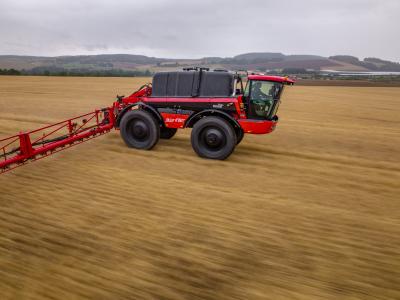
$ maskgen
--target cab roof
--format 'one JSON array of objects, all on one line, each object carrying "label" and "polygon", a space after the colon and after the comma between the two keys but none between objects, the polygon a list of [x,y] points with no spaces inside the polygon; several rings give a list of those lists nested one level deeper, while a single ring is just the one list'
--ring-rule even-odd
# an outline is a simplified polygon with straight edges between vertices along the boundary
[{"label": "cab roof", "polygon": [[264,75],[248,75],[248,79],[250,80],[269,81],[278,82],[288,84],[294,84],[295,82],[294,80],[287,77],[278,76]]}]

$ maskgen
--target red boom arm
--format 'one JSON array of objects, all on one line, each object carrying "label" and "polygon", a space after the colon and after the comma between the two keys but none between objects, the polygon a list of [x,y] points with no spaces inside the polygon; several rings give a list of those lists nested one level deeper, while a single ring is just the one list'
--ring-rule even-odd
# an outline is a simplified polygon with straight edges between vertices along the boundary
[{"label": "red boom arm", "polygon": [[86,141],[104,134],[110,131],[114,126],[115,122],[114,109],[111,107],[103,109],[50,125],[28,132],[19,134],[0,140],[0,174],[7,172],[30,161],[35,161],[41,159],[50,155]]},{"label": "red boom arm", "polygon": [[116,117],[121,110],[127,105],[136,102],[139,97],[151,95],[151,85],[145,85],[128,97],[118,97],[118,101],[114,102],[112,106],[60,122],[27,132],[22,132],[16,135],[6,138],[0,140],[0,174],[7,172],[31,161],[35,161],[102,135],[109,132],[115,127]]}]

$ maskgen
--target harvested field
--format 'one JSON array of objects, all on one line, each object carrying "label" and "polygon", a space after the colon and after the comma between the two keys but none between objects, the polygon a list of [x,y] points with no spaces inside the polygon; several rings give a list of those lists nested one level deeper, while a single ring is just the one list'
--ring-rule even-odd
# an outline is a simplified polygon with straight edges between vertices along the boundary
[{"label": "harvested field", "polygon": [[[400,88],[295,86],[287,88],[280,110],[281,123],[272,135],[247,136],[228,160],[223,162],[200,159],[191,149],[188,130],[167,141],[161,141],[153,151],[138,151],[127,148],[115,132],[0,176],[0,299],[376,299],[400,299]],[[128,94],[149,79],[113,78],[0,77],[0,137],[109,105],[117,94]]]}]

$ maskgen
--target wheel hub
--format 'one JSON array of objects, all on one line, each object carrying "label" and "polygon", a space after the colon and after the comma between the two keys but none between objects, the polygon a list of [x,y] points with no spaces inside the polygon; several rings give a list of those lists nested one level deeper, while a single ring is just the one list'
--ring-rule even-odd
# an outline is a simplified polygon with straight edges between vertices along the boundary
[{"label": "wheel hub", "polygon": [[208,146],[212,148],[218,148],[223,143],[224,139],[223,135],[219,130],[215,129],[208,129],[205,135],[205,141]]},{"label": "wheel hub", "polygon": [[132,132],[135,137],[141,139],[145,138],[148,135],[149,131],[148,127],[143,121],[137,120],[139,121],[135,121],[132,126]]}]

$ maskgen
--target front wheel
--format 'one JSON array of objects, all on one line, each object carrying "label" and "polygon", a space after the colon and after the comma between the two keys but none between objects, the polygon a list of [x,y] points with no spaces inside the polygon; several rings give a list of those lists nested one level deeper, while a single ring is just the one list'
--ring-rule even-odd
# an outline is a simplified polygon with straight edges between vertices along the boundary
[{"label": "front wheel", "polygon": [[237,140],[237,144],[235,145],[239,145],[242,140],[244,136],[244,133],[242,129],[239,129],[236,133]]},{"label": "front wheel", "polygon": [[143,110],[133,110],[126,113],[122,118],[120,125],[120,132],[123,139],[126,144],[130,147],[139,149],[150,150],[156,145],[159,140],[160,136],[160,128],[158,123],[150,113]]},{"label": "front wheel", "polygon": [[222,160],[226,159],[233,152],[237,142],[236,134],[232,126],[222,118],[210,116],[211,117],[205,117],[199,120],[193,127],[191,135],[191,143],[194,150],[200,157]]}]

